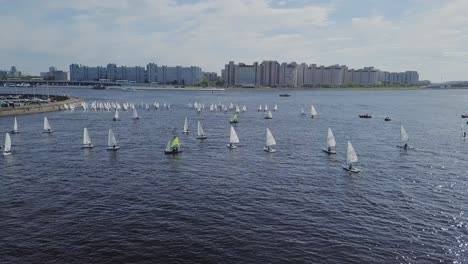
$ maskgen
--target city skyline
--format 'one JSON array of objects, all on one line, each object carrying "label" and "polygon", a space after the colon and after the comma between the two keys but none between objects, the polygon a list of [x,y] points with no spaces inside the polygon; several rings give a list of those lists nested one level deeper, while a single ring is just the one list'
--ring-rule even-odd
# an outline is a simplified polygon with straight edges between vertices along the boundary
[{"label": "city skyline", "polygon": [[344,64],[351,68],[360,68],[368,65],[394,72],[404,69],[413,69],[419,71],[421,80],[427,79],[434,82],[466,79],[465,72],[468,67],[468,52],[465,47],[467,26],[464,11],[468,9],[468,2],[460,0],[443,1],[439,0],[380,1],[370,0],[346,1],[336,0],[306,1],[302,0],[212,1],[180,0],[132,1],[66,1],[51,0],[38,2],[27,0],[18,3],[1,0],[0,21],[5,25],[4,34],[11,36],[0,41],[0,68],[5,70],[14,65],[25,73],[38,74],[51,64],[60,69],[67,69],[70,63],[76,61],[85,65],[104,65],[110,61],[122,65],[146,65],[146,61],[154,61],[162,65],[198,65],[206,71],[220,74],[220,70],[227,61],[262,61],[271,57],[279,61],[314,62],[325,65]]}]

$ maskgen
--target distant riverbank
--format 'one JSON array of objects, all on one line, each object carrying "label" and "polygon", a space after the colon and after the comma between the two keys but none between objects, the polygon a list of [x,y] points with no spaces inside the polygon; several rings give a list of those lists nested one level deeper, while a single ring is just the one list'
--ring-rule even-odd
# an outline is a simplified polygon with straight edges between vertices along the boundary
[{"label": "distant riverbank", "polygon": [[79,98],[71,97],[70,99],[63,101],[56,102],[43,104],[34,104],[22,106],[10,107],[0,108],[0,117],[7,116],[13,116],[31,114],[49,112],[59,111],[64,110],[63,107],[64,104],[80,103],[82,102]]}]

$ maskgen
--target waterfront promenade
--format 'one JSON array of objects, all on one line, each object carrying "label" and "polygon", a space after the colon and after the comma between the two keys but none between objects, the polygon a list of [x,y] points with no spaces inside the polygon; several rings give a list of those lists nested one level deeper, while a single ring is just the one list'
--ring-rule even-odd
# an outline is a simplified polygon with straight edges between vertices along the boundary
[{"label": "waterfront promenade", "polygon": [[22,106],[8,107],[4,107],[0,108],[0,117],[7,116],[11,116],[31,114],[47,112],[51,112],[64,110],[63,107],[64,104],[74,104],[72,103],[78,104],[82,102],[81,99],[74,97],[70,97],[69,99],[62,101],[40,104],[33,104]]}]

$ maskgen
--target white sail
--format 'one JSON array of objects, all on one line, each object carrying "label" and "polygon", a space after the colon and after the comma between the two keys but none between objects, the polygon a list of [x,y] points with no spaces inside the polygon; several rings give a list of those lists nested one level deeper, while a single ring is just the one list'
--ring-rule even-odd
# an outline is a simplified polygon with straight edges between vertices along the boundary
[{"label": "white sail", "polygon": [[260,105],[259,104],[258,111],[262,111],[262,106]]},{"label": "white sail", "polygon": [[83,131],[83,145],[90,145],[91,143],[90,137],[88,131],[86,127],[85,127]]},{"label": "white sail", "polygon": [[134,119],[138,119],[138,116],[136,108],[133,108],[132,118]]},{"label": "white sail", "polygon": [[14,119],[13,132],[18,132],[19,130],[18,131],[18,126],[16,116]]},{"label": "white sail", "polygon": [[117,142],[114,134],[112,130],[113,129],[109,129],[108,138],[108,147],[110,147],[117,146]]},{"label": "white sail", "polygon": [[276,145],[276,141],[271,132],[269,129],[270,128],[267,128],[266,141],[266,146],[272,146]]},{"label": "white sail", "polygon": [[276,103],[273,110],[276,111],[278,110],[278,107]]},{"label": "white sail", "polygon": [[266,117],[264,118],[268,119],[272,119],[272,112],[270,111],[268,111]]},{"label": "white sail", "polygon": [[185,119],[183,131],[185,133],[189,131],[188,126],[188,121],[187,116]]},{"label": "white sail", "polygon": [[51,127],[47,118],[48,117],[44,117],[44,130],[51,130]]},{"label": "white sail", "polygon": [[329,128],[328,127],[327,143],[327,148],[334,148],[336,146],[336,142],[333,134],[331,129]]},{"label": "white sail", "polygon": [[11,141],[10,134],[8,133],[6,133],[5,140],[4,153],[9,153],[11,150]]},{"label": "white sail", "polygon": [[171,151],[171,140],[169,140],[165,150],[167,151]]},{"label": "white sail", "polygon": [[240,142],[236,132],[234,128],[234,127],[231,126],[230,139],[230,143],[235,144],[235,143],[239,143]]},{"label": "white sail", "polygon": [[305,115],[305,112],[303,108],[301,108],[301,115]]},{"label": "white sail", "polygon": [[245,105],[244,105],[242,109],[242,112],[246,112],[247,109]]},{"label": "white sail", "polygon": [[197,127],[198,136],[201,137],[205,136],[205,133],[204,132],[201,124],[199,120],[198,122],[198,129]]},{"label": "white sail", "polygon": [[311,106],[311,116],[316,116],[318,114],[314,106],[312,104]]},{"label": "white sail", "polygon": [[268,111],[268,106],[266,105],[265,104],[264,111]]},{"label": "white sail", "polygon": [[236,105],[235,110],[236,113],[239,113],[240,111],[240,109],[238,105]]},{"label": "white sail", "polygon": [[408,135],[406,131],[402,125],[401,124],[400,133],[400,141],[402,145],[406,144],[408,141],[409,140]]},{"label": "white sail", "polygon": [[358,161],[358,158],[356,153],[351,143],[348,140],[347,153],[347,162],[348,164],[353,163]]},{"label": "white sail", "polygon": [[114,118],[114,120],[118,120],[119,118],[119,113],[117,108],[115,111]]}]

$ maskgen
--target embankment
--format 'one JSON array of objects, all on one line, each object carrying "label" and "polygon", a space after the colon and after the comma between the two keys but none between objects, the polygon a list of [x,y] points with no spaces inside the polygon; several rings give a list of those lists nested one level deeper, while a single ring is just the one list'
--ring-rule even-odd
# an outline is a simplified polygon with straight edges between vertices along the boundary
[{"label": "embankment", "polygon": [[71,97],[70,99],[63,101],[56,102],[44,104],[34,104],[23,106],[12,107],[4,108],[0,108],[0,117],[7,116],[12,116],[30,114],[49,112],[58,111],[64,110],[63,104],[78,103],[83,102],[78,98]]}]

